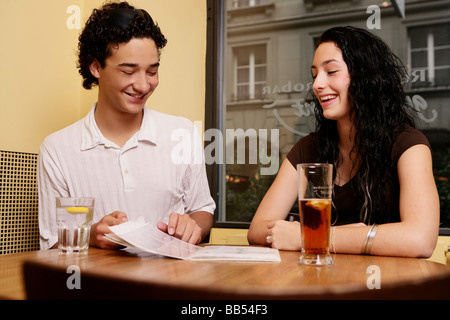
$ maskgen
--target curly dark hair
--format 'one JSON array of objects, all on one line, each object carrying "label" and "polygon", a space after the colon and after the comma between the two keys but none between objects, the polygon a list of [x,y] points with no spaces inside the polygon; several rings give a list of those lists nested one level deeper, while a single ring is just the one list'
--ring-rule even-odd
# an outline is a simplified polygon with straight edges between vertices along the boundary
[{"label": "curly dark hair", "polygon": [[146,11],[142,9],[136,9],[124,1],[119,3],[109,3],[105,4],[99,9],[94,9],[79,37],[78,50],[78,64],[79,72],[83,78],[83,87],[90,90],[93,85],[98,85],[98,80],[91,73],[89,67],[94,60],[97,60],[103,69],[105,66],[105,60],[112,54],[111,48],[117,47],[121,43],[125,43],[129,41],[133,38],[150,38],[154,40],[159,52],[166,45],[167,41],[157,25]]},{"label": "curly dark hair", "polygon": [[[356,176],[361,192],[364,196],[364,203],[361,209],[361,220],[367,224],[374,220],[383,221],[390,220],[398,208],[386,208],[383,204],[388,199],[396,196],[392,191],[384,188],[385,182],[389,180],[395,182],[396,168],[393,167],[391,155],[392,146],[401,131],[407,125],[415,127],[411,112],[411,107],[407,102],[403,87],[403,82],[406,77],[406,71],[400,60],[379,37],[363,29],[348,26],[331,28],[323,33],[320,38],[319,43],[334,42],[341,51],[344,60],[347,65],[351,81],[348,89],[349,101],[352,112],[351,117],[355,139],[352,151],[356,153],[357,159],[353,166],[360,166]],[[336,122],[325,118],[317,98],[315,98],[315,110],[320,142],[319,161],[332,163],[336,168],[341,162],[338,145],[338,136]]]}]

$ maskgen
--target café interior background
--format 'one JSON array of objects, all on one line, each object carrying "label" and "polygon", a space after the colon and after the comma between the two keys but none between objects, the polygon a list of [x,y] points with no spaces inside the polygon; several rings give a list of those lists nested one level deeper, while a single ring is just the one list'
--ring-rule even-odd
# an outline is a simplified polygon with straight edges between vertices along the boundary
[{"label": "caf\u00e9 interior background", "polygon": [[[2,42],[0,53],[0,93],[3,101],[0,107],[0,150],[38,154],[40,144],[47,135],[65,127],[85,116],[97,100],[97,89],[86,90],[81,86],[82,80],[76,69],[78,37],[85,22],[94,8],[98,8],[106,1],[100,0],[0,0],[0,35]],[[159,86],[147,103],[150,108],[167,113],[185,117],[198,123],[205,123],[205,92],[207,29],[207,9],[206,0],[130,0],[131,5],[147,10],[158,24],[168,39],[168,44],[162,51]],[[429,108],[422,111],[436,120],[429,124],[425,123],[427,128],[448,122],[448,93],[447,89],[434,95],[434,91],[425,90],[419,95],[428,95]],[[248,44],[250,35],[242,34],[233,35],[233,14],[241,13],[235,5],[245,1],[227,0],[226,5],[231,35],[228,40],[232,45],[238,40]],[[437,250],[448,246],[449,237],[440,237]],[[431,15],[429,23],[448,23],[449,17],[436,19]],[[390,26],[399,18],[391,15],[384,23]],[[431,5],[448,4],[448,0],[430,1]],[[245,108],[240,108],[235,118],[241,119]],[[406,0],[410,2],[428,4],[428,1]],[[258,119],[258,114],[253,112],[252,119]],[[398,49],[400,42],[392,40]],[[430,14],[425,12],[421,21]],[[365,19],[371,15],[363,12]],[[274,0],[270,2],[277,3],[283,0]],[[390,39],[389,30],[385,35]],[[287,82],[280,81],[280,86]],[[295,46],[299,43],[289,42]],[[352,2],[346,1],[345,6]]]}]

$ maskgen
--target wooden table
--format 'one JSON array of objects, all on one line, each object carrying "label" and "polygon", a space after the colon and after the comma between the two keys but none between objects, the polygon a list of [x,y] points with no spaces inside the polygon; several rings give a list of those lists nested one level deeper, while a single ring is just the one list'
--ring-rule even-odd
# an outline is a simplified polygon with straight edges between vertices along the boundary
[{"label": "wooden table", "polygon": [[[4,299],[55,299],[75,298],[96,299],[108,299],[112,298],[125,299],[450,299],[450,267],[422,259],[368,256],[336,254],[332,255],[335,262],[333,266],[325,267],[301,266],[297,264],[299,252],[280,251],[282,262],[185,261],[148,254],[133,254],[122,251],[113,251],[90,248],[88,255],[76,256],[59,256],[56,250],[38,251],[0,256],[0,297]],[[68,289],[67,282],[76,283],[75,278],[79,274],[81,289]],[[79,267],[79,273],[68,270],[69,265]]]}]

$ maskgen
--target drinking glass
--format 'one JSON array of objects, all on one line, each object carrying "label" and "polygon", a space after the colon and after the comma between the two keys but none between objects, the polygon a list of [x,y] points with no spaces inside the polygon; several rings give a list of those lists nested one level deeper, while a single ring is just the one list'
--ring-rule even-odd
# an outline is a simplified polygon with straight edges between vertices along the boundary
[{"label": "drinking glass", "polygon": [[298,194],[302,249],[298,264],[309,265],[330,265],[334,263],[329,252],[331,213],[333,182],[333,165],[324,163],[306,163],[297,165],[298,181]]},{"label": "drinking glass", "polygon": [[60,254],[70,254],[74,253],[79,254],[83,254],[88,252],[90,233],[90,228],[93,220],[94,198],[84,197],[56,197],[56,214],[58,234],[58,249]]}]

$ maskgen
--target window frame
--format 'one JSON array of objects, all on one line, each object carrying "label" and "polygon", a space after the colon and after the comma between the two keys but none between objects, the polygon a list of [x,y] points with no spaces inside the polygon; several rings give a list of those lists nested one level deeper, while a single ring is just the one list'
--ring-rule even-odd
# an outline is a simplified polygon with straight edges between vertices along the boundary
[{"label": "window frame", "polygon": [[[222,19],[226,18],[225,11],[225,1],[221,1],[207,0],[207,37],[206,60],[205,117],[205,130],[212,129],[217,129],[223,132],[223,91],[224,72],[223,67],[224,58],[223,57],[224,49],[223,47],[224,31],[221,27],[222,23]],[[222,214],[224,206],[223,197],[219,196],[225,193],[225,171],[225,164],[207,164],[206,168],[211,195],[216,203],[216,210],[213,221],[213,227],[220,228],[243,228],[248,229],[250,222],[222,221],[218,219]],[[205,140],[205,148],[209,142]]]}]

